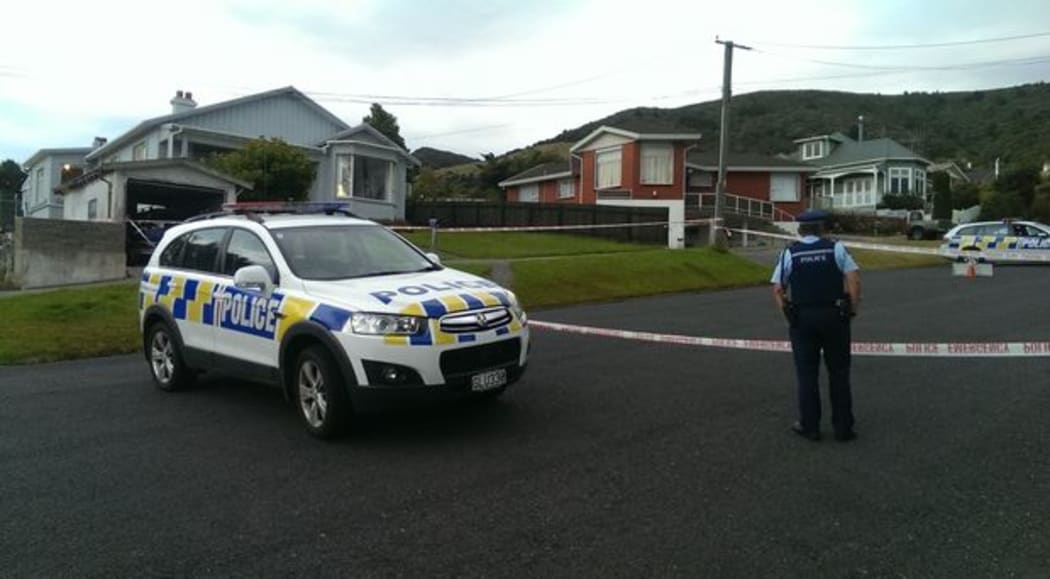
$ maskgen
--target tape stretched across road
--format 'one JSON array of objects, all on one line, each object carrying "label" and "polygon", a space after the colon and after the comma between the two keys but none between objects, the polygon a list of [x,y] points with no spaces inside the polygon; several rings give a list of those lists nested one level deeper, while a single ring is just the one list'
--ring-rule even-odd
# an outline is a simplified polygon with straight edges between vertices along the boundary
[{"label": "tape stretched across road", "polygon": [[[529,226],[481,227],[463,227],[437,228],[438,233],[453,232],[527,232],[550,231],[586,230],[649,226],[688,225],[710,224],[715,219],[695,219],[697,220],[673,221],[659,221],[627,223],[567,225]],[[389,228],[398,231],[431,231],[431,226],[392,226]]]},{"label": "tape stretched across road", "polygon": [[[1050,341],[1038,342],[911,343],[893,342],[853,342],[852,354],[856,356],[978,358],[1001,357],[1050,357]],[[690,346],[787,353],[792,352],[789,341],[701,337],[622,330],[530,320],[529,325],[535,329],[647,342],[674,344]]]},{"label": "tape stretched across road", "polygon": [[[1050,251],[1042,250],[1019,251],[1015,250],[998,250],[962,251],[958,249],[941,249],[885,244],[881,244],[843,240],[839,240],[848,248],[941,257],[947,259],[955,259],[959,257],[982,257],[988,260],[999,261],[1037,262],[1050,263]],[[737,233],[790,241],[798,241],[799,237],[787,234],[781,234],[759,231],[720,227],[721,229]]]}]

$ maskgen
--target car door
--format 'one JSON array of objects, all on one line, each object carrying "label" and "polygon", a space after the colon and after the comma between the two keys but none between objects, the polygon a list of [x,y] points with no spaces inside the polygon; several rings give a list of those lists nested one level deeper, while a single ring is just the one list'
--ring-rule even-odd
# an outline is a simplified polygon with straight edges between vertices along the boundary
[{"label": "car door", "polygon": [[281,293],[266,295],[254,290],[238,288],[234,285],[234,276],[237,270],[248,265],[260,265],[269,272],[275,288],[280,281],[275,261],[266,245],[257,233],[245,228],[234,227],[226,244],[222,261],[222,285],[217,313],[215,352],[225,358],[258,366],[278,367],[278,345],[276,339],[276,328],[279,316]]},{"label": "car door", "polygon": [[[185,347],[196,351],[189,353],[207,355],[212,351],[214,339],[213,315],[214,311],[214,292],[219,283],[218,271],[220,250],[229,229],[222,227],[200,229],[184,234],[183,238],[172,242],[180,244],[177,255],[169,256],[169,265],[162,270],[156,291],[155,302],[166,308],[175,320]],[[165,255],[161,255],[161,263],[165,263]]]}]

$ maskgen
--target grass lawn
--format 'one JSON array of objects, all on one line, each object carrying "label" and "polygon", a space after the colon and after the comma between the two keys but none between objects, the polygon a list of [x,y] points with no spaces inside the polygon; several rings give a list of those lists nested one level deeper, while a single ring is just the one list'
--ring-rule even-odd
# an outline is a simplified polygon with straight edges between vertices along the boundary
[{"label": "grass lawn", "polygon": [[512,266],[514,277],[513,289],[526,307],[535,307],[617,299],[644,295],[695,290],[716,289],[761,284],[767,281],[770,274],[769,269],[736,256],[707,249],[683,250],[660,249],[641,252],[514,262]]},{"label": "grass lawn", "polygon": [[[468,233],[438,232],[438,252],[444,259],[458,257],[476,259],[512,259],[526,257],[534,257],[641,251],[652,250],[655,246],[625,243],[590,237],[551,233]],[[413,231],[404,236],[426,252],[430,245],[430,231]]]},{"label": "grass lawn", "polygon": [[443,265],[458,270],[482,277],[490,278],[491,270],[491,266],[485,263],[467,262],[457,262],[453,260],[447,262],[443,262]]},{"label": "grass lawn", "polygon": [[15,296],[0,299],[0,318],[3,328],[0,332],[0,365],[16,363],[39,362],[88,357],[136,351],[140,346],[137,324],[136,284],[124,283],[113,285],[59,290]]}]

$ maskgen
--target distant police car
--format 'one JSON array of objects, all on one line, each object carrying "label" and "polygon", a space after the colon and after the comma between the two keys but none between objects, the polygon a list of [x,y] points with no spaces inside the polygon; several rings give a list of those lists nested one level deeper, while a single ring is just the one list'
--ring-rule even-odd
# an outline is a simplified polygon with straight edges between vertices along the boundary
[{"label": "distant police car", "polygon": [[1050,256],[1050,226],[1037,222],[1025,221],[1004,220],[968,223],[955,226],[944,235],[945,244],[941,247],[951,252],[958,251],[998,251],[1009,252],[1013,255],[1020,256],[1021,262],[1027,253],[1032,252],[1032,255]]},{"label": "distant police car", "polygon": [[144,350],[155,383],[164,390],[175,390],[190,383],[199,371],[215,369],[281,385],[296,407],[309,432],[324,439],[337,433],[355,410],[368,409],[387,400],[497,395],[524,374],[529,348],[527,319],[513,294],[488,280],[441,266],[435,256],[425,254],[383,226],[326,209],[328,214],[305,214],[299,209],[243,204],[223,214],[205,216],[168,229],[143,272],[138,299]]}]

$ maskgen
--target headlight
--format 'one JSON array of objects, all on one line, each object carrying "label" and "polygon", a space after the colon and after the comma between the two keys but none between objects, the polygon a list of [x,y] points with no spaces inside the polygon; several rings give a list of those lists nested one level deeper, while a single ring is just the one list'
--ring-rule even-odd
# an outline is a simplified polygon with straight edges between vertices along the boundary
[{"label": "headlight", "polygon": [[514,316],[524,325],[527,321],[527,316],[524,310],[513,293],[508,291],[507,294],[509,298],[510,305],[510,309]]},{"label": "headlight", "polygon": [[354,333],[368,335],[416,335],[423,329],[426,322],[426,318],[388,314],[354,313],[351,319],[351,328]]}]

